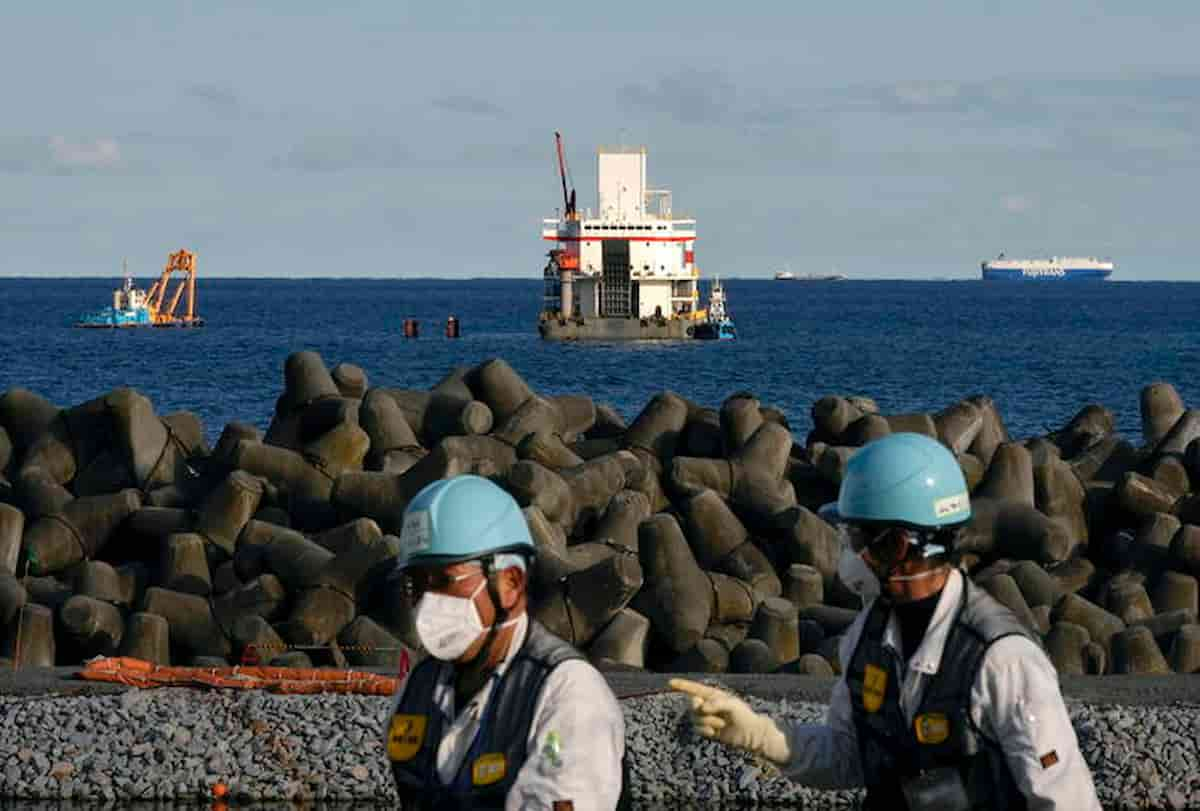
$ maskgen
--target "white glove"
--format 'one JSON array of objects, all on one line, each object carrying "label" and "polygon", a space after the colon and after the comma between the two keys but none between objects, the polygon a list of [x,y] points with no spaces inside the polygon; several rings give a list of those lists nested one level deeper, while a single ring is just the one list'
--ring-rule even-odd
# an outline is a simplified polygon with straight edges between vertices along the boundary
[{"label": "white glove", "polygon": [[693,728],[701,736],[760,755],[780,766],[789,762],[791,754],[786,736],[770,717],[754,712],[748,704],[736,696],[718,688],[685,679],[674,678],[669,681],[669,688],[688,695],[691,701]]}]

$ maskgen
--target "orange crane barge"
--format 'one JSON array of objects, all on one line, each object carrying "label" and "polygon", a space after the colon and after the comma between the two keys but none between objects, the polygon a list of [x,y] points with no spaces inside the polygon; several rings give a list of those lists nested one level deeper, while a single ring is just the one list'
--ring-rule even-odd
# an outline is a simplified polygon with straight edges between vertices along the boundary
[{"label": "orange crane barge", "polygon": [[[75,326],[87,328],[121,328],[147,326],[160,327],[202,327],[205,322],[196,312],[196,255],[182,248],[179,252],[171,253],[159,279],[154,283],[148,293],[134,287],[132,277],[126,274],[123,287],[115,290],[113,306],[85,315],[76,322]],[[183,310],[176,315],[181,300],[185,300]],[[172,277],[176,277],[173,291],[169,293]]]}]

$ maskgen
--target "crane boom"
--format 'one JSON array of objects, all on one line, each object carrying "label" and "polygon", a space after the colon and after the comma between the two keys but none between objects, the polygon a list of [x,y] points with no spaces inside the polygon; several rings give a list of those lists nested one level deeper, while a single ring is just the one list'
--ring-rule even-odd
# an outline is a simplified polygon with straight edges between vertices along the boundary
[{"label": "crane boom", "polygon": [[572,188],[568,194],[566,165],[562,143],[561,134],[556,131],[555,136],[557,156],[564,200],[564,213],[566,219],[577,219],[575,201],[575,190]]}]

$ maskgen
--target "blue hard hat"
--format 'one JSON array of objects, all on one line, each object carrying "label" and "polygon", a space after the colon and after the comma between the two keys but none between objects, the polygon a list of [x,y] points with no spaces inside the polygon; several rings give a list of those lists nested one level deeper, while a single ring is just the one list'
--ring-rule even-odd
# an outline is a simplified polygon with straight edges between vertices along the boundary
[{"label": "blue hard hat", "polygon": [[867,444],[853,454],[847,464],[835,510],[823,508],[822,513],[836,520],[875,524],[902,525],[920,529],[934,529],[959,525],[970,519],[972,515],[967,485],[961,468],[952,453],[944,446],[930,437],[913,433],[895,433]]},{"label": "blue hard hat", "polygon": [[431,483],[418,492],[405,510],[400,538],[401,549],[399,566],[422,565],[444,565],[491,556],[500,553],[517,553],[532,556],[536,550],[526,521],[515,499],[503,489],[486,478],[465,474]]}]

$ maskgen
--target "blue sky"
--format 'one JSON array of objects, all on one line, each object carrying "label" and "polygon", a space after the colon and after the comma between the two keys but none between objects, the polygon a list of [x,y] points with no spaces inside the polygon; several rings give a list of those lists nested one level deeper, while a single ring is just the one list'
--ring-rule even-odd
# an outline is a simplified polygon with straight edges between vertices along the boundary
[{"label": "blue sky", "polygon": [[675,209],[698,217],[697,261],[706,275],[767,276],[787,265],[797,272],[839,271],[856,278],[977,277],[979,261],[996,255],[1104,254],[1118,262],[1118,278],[1200,279],[1194,197],[1200,176],[1200,5],[1184,2],[1132,3],[930,2],[833,4],[792,2],[696,3],[273,2],[269,3],[47,2],[0,15],[0,276],[117,275],[123,258],[140,278],[157,274],[169,252],[184,246],[198,253],[202,276],[539,276],[544,262],[538,227],[561,203],[553,156],[553,130],[562,130],[581,207],[595,206],[595,149],[619,141],[647,146],[650,185],[673,190]]}]

